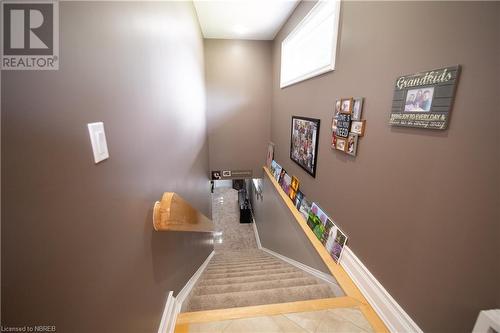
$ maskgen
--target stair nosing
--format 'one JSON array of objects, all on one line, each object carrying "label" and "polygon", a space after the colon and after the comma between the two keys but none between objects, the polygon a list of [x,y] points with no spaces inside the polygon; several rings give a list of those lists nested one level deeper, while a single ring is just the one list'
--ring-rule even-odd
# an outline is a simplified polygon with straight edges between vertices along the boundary
[{"label": "stair nosing", "polygon": [[[294,274],[297,276],[295,277],[302,276],[308,276],[302,272],[298,271],[297,272],[281,273],[273,274],[266,276],[268,279],[268,281],[277,280],[279,280],[279,276]],[[199,281],[200,285],[206,285],[202,283],[205,281],[208,281],[213,282],[231,279],[245,278],[243,277],[232,277],[230,278],[223,278],[217,279],[201,280]],[[212,284],[214,283],[210,283],[207,285],[220,285],[227,284],[227,282],[222,282],[224,283],[218,283]],[[258,275],[254,276],[250,276],[253,277],[262,277]],[[228,282],[231,283],[235,283],[233,282]],[[264,280],[259,280],[262,281]]]},{"label": "stair nosing", "polygon": [[[313,278],[292,278],[288,279],[279,280],[281,281],[290,280],[288,281],[295,280],[308,280],[307,283],[301,283],[291,286],[284,287],[284,288],[297,287],[309,286],[316,285],[320,285],[321,283],[315,279]],[[193,296],[215,295],[220,294],[231,293],[233,291],[225,292],[214,292],[199,294],[195,293],[201,289],[196,288],[194,289],[193,290]],[[260,282],[270,282],[268,281],[258,281],[254,282],[251,282],[241,283],[222,285],[214,285],[217,286],[232,286],[237,287],[235,286],[241,285],[256,284]],[[268,288],[262,288],[254,289],[254,291],[264,290],[277,289],[276,287],[270,287]],[[234,292],[238,292],[249,291],[251,290],[243,290],[239,291],[234,291]],[[208,287],[215,287],[213,286],[201,286],[205,288]]]}]

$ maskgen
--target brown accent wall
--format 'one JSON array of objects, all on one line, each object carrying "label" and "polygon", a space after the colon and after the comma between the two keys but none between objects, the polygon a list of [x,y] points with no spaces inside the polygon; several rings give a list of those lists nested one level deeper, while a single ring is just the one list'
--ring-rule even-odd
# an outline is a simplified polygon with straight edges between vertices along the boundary
[{"label": "brown accent wall", "polygon": [[[152,204],[165,191],[175,191],[204,213],[210,216],[203,52],[203,42],[193,6],[186,2],[60,2],[60,71],[6,71],[2,73],[2,320],[3,326],[22,325],[57,325],[57,332],[157,332],[168,290],[179,291],[213,249],[210,233],[154,232],[152,228]],[[86,123],[104,121],[111,159],[94,166]]]},{"label": "brown accent wall", "polygon": [[[298,223],[268,177],[264,174],[262,184],[262,197],[256,195],[256,191],[252,189],[252,205],[255,221],[258,231],[260,240],[263,247],[271,250],[330,275],[332,275]],[[300,246],[292,246],[292,244],[300,244]]]},{"label": "brown accent wall", "polygon": [[[280,43],[315,3],[302,2],[275,39],[273,50],[273,104],[271,138],[277,145],[276,157],[289,173],[299,176],[304,194],[319,203],[350,236],[350,247],[368,268],[425,332],[470,332],[480,310],[498,306],[498,224],[500,220],[499,201],[499,81],[497,72],[499,55],[499,4],[479,2],[368,2],[344,1],[342,5],[341,28],[335,71],[283,89],[279,89]],[[449,130],[444,131],[396,128],[388,125],[395,78],[401,75],[460,63],[463,68]],[[366,136],[360,139],[357,158],[330,149],[331,123],[335,99],[343,96],[365,96],[364,117],[367,121]],[[314,180],[289,159],[291,115],[302,115],[321,119],[317,176]]]},{"label": "brown accent wall", "polygon": [[209,130],[209,157],[211,170],[245,170],[252,169],[255,176],[262,175],[262,166],[265,160],[267,147],[270,137],[270,120],[272,96],[272,41],[253,41],[204,39],[205,52],[208,120]]},{"label": "brown accent wall", "polygon": [[[497,77],[496,75],[497,81],[496,86],[500,88],[500,19],[497,20],[497,32],[498,30],[497,37],[498,42],[497,53]],[[496,308],[500,308],[500,288],[497,288],[497,301]],[[500,257],[500,242],[497,242],[498,259]],[[497,120],[497,124],[500,124],[500,112],[496,112]],[[500,94],[497,94],[497,109],[499,108],[498,105],[500,105]],[[497,235],[500,235],[500,223],[497,223]],[[497,8],[497,16],[500,18],[500,4]],[[497,197],[497,206],[500,207],[500,194]],[[497,132],[498,138],[496,143],[500,143],[500,132]],[[497,265],[498,275],[500,280],[500,265]],[[500,189],[500,177],[498,177],[498,181],[497,188]],[[500,164],[500,154],[497,154],[498,159]]]}]

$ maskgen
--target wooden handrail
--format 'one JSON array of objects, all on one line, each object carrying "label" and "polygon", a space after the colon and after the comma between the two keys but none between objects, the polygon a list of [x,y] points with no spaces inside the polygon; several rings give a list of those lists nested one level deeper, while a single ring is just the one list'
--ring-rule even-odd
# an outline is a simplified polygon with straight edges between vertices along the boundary
[{"label": "wooden handrail", "polygon": [[177,194],[172,192],[165,192],[163,195],[161,201],[154,202],[153,215],[153,226],[156,231],[180,231],[203,232],[212,232],[215,230],[213,222],[208,218],[190,205],[190,204]]}]

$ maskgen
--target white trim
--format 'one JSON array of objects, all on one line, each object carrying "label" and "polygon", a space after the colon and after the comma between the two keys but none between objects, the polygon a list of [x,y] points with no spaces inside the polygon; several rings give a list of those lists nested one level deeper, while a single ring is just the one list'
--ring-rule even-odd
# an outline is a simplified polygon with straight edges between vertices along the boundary
[{"label": "white trim", "polygon": [[[338,46],[338,38],[340,23],[340,11],[341,9],[340,0],[330,0],[328,1],[318,1],[314,6],[307,14],[293,29],[281,43],[281,49],[280,56],[281,60],[280,71],[280,89],[294,84],[314,77],[330,71],[335,70],[336,57]],[[284,67],[287,63],[287,59],[284,55],[285,49],[291,42],[295,36],[304,31],[304,30],[308,23],[319,15],[324,7],[332,5],[332,10],[333,22],[331,58],[328,64],[321,67],[317,67],[309,72],[303,73],[298,76],[285,78],[283,73],[284,71]]]},{"label": "white trim", "polygon": [[[175,320],[176,316],[175,313],[176,301],[174,296],[173,295],[173,291],[169,291],[166,302],[158,331],[158,333],[169,333],[171,332],[170,327],[171,327],[175,326]],[[174,325],[171,325],[171,323],[174,323]]]},{"label": "white trim", "polygon": [[339,296],[344,294],[341,288],[338,284],[334,277],[304,264],[282,255],[264,247],[261,244],[256,223],[254,218],[253,227],[258,248],[261,250],[266,252],[286,262],[291,265],[296,267],[315,277],[320,279],[330,284],[334,285],[333,287],[336,295]]},{"label": "white trim", "polygon": [[491,310],[484,310],[480,312],[474,327],[472,333],[486,333],[494,331],[496,332],[500,332],[500,309],[495,309]]},{"label": "white trim", "polygon": [[349,247],[346,246],[343,251],[342,257],[340,261],[341,265],[377,313],[387,326],[390,332],[401,332],[424,333],[419,327],[370,272],[356,256]]},{"label": "white trim", "polygon": [[257,245],[258,249],[262,249],[262,247],[258,231],[256,224],[256,222],[254,218],[253,220],[253,228]]},{"label": "white trim", "polygon": [[178,303],[182,304],[186,298],[188,294],[189,294],[203,272],[214,255],[216,251],[212,251],[211,253],[204,262],[194,274],[191,278],[186,284],[181,291],[177,294],[176,299]]},{"label": "white trim", "polygon": [[344,296],[343,292],[335,278],[329,274],[320,271],[316,269],[294,260],[288,257],[282,255],[264,247],[260,249],[278,258],[299,269],[304,271],[309,274],[326,282],[334,285],[336,296]]},{"label": "white trim", "polygon": [[213,250],[203,263],[188,281],[175,298],[172,291],[169,292],[158,331],[158,333],[174,333],[176,319],[181,310],[182,304],[185,300],[204,271],[208,265],[215,253]]}]

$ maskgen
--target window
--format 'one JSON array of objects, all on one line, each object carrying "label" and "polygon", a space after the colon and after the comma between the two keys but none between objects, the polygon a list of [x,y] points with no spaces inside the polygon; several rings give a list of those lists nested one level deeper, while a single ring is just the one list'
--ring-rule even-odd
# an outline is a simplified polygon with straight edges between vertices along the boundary
[{"label": "window", "polygon": [[283,88],[290,85],[313,77],[335,69],[335,60],[339,22],[340,5],[340,1],[330,0],[324,0],[317,3],[306,16],[282,42],[281,57],[281,66],[280,87]]}]

